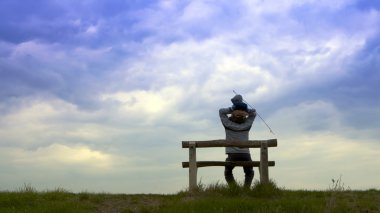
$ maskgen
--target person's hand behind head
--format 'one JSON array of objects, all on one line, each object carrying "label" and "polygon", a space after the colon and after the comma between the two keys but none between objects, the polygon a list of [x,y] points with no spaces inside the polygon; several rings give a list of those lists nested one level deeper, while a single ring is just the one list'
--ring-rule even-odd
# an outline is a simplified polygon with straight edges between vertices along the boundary
[{"label": "person's hand behind head", "polygon": [[236,123],[240,123],[238,124],[244,123],[248,116],[248,113],[246,111],[240,110],[234,110],[231,114],[231,118],[230,116],[231,121],[235,122]]}]

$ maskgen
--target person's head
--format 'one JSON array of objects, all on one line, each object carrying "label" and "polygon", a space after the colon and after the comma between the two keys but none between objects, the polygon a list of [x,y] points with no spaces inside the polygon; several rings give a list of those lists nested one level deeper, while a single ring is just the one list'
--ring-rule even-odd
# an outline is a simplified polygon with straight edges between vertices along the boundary
[{"label": "person's head", "polygon": [[248,113],[246,111],[240,110],[236,110],[232,111],[231,115],[230,120],[236,123],[240,123],[238,124],[244,123],[248,116]]},{"label": "person's head", "polygon": [[238,103],[242,103],[243,101],[243,97],[240,95],[238,94],[234,96],[231,100],[231,101],[234,105]]},{"label": "person's head", "polygon": [[248,112],[247,111],[248,109],[247,104],[242,102],[243,103],[237,103],[233,104],[233,110],[240,110]]}]

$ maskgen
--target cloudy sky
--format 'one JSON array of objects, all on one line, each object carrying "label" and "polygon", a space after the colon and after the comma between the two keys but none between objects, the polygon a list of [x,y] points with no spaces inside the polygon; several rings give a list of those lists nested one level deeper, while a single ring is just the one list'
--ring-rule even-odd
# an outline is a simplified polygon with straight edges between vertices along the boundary
[{"label": "cloudy sky", "polygon": [[[39,190],[62,188],[75,192],[146,193],[174,193],[186,188],[188,184],[188,170],[181,167],[181,162],[188,160],[188,150],[181,148],[181,140],[202,140],[221,139],[225,137],[218,115],[218,108],[230,106],[234,90],[240,93],[259,113],[271,127],[276,135],[271,134],[261,119],[256,119],[250,134],[250,139],[264,139],[277,138],[279,146],[269,150],[269,160],[276,160],[276,166],[270,169],[270,175],[279,186],[291,189],[327,189],[333,180],[341,177],[344,184],[352,189],[380,188],[380,131],[380,27],[380,2],[371,0],[288,0],[284,1],[270,0],[192,0],[130,1],[82,0],[1,0],[0,8],[0,190],[15,190],[28,183]],[[204,184],[224,181],[222,167],[199,168],[198,177]],[[198,160],[225,160],[224,148],[198,150]],[[243,181],[242,168],[235,171],[238,181]],[[259,159],[258,150],[251,150],[254,160]],[[256,181],[260,176],[256,168]]]}]

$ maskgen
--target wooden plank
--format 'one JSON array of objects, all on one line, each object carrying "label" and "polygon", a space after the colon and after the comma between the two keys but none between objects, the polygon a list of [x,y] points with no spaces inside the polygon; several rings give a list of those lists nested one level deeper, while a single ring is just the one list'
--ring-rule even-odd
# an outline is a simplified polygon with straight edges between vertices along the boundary
[{"label": "wooden plank", "polygon": [[271,139],[267,140],[258,140],[238,141],[217,140],[200,141],[182,141],[182,148],[189,148],[189,146],[190,142],[195,142],[197,148],[218,147],[231,147],[252,148],[260,148],[262,143],[265,142],[267,143],[267,147],[277,147],[277,139]]},{"label": "wooden plank", "polygon": [[197,186],[197,173],[196,156],[196,144],[195,142],[191,142],[189,145],[189,191],[193,191],[196,190]]},{"label": "wooden plank", "polygon": [[[228,165],[239,166],[249,166],[258,167],[260,166],[260,162],[258,161],[250,161],[252,162],[246,161],[206,161],[197,161],[196,164],[197,167],[201,167],[218,166],[224,166]],[[184,168],[188,168],[189,166],[189,162],[182,162],[182,167]],[[268,161],[268,166],[275,166],[275,161]]]},{"label": "wooden plank", "polygon": [[260,156],[260,182],[263,183],[269,183],[269,177],[268,160],[268,145],[266,142],[262,142],[264,143],[261,143]]}]

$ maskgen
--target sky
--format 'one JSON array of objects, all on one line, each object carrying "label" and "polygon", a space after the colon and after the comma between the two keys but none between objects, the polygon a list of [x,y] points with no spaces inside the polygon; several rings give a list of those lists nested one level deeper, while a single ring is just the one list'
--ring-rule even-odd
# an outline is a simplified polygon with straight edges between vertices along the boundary
[{"label": "sky", "polygon": [[[27,184],[39,190],[52,190],[62,188],[74,192],[143,193],[175,193],[188,188],[188,169],[183,169],[180,162],[188,160],[188,149],[181,149],[181,141],[224,139],[225,133],[218,114],[219,108],[230,107],[234,89],[252,106],[276,133],[272,135],[264,123],[257,117],[250,133],[250,140],[278,139],[278,147],[269,148],[269,160],[276,161],[276,166],[269,169],[269,176],[281,187],[292,189],[325,190],[331,187],[332,180],[340,178],[345,187],[360,190],[380,188],[380,131],[380,25],[380,2],[371,0],[286,0],[282,1],[270,0],[163,0],[159,1],[53,0],[1,0],[0,5],[0,183],[0,191],[16,190]],[[223,167],[207,167],[198,169],[198,180],[205,184],[224,183]],[[197,149],[197,160],[225,160],[224,148]],[[244,175],[240,167],[233,170],[237,179],[242,183]],[[259,160],[259,150],[251,149],[253,160]],[[255,180],[259,180],[259,173],[255,167]]]}]

